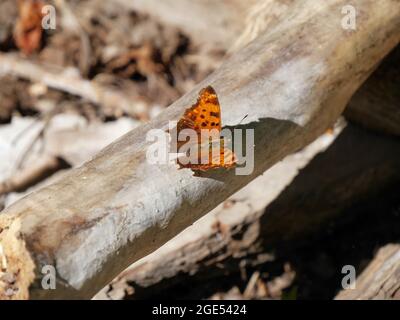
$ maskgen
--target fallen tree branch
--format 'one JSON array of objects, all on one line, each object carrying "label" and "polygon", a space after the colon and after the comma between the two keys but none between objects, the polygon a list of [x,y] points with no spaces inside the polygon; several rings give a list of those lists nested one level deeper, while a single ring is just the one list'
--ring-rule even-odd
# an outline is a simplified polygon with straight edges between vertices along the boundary
[{"label": "fallen tree branch", "polygon": [[400,297],[400,283],[399,279],[400,267],[400,246],[397,244],[389,244],[380,249],[373,260],[369,264],[368,266],[356,280],[354,289],[343,290],[337,295],[335,299],[340,300],[353,300],[357,299],[362,300],[372,299],[376,300],[391,299],[398,300]]},{"label": "fallen tree branch", "polygon": [[[377,63],[399,42],[400,2],[391,0],[376,1],[370,0],[354,1],[355,5],[372,14],[363,16],[358,22],[359,28],[357,32],[343,30],[340,24],[341,8],[347,1],[337,0],[328,2],[303,1],[303,11],[276,27],[272,33],[264,34],[230,58],[213,74],[151,122],[131,132],[105,149],[93,160],[63,176],[61,180],[24,198],[5,210],[0,217],[0,239],[7,262],[6,274],[15,278],[14,285],[18,290],[11,292],[0,289],[0,298],[90,298],[119,273],[135,261],[152,252],[287,155],[305,146],[324,132],[339,117],[353,93],[369,75]],[[195,177],[190,170],[178,170],[175,165],[152,165],[146,161],[146,152],[151,143],[145,142],[147,132],[153,128],[167,129],[169,121],[179,119],[186,108],[192,104],[201,88],[207,85],[214,86],[220,98],[223,122],[226,126],[236,126],[247,116],[241,124],[242,128],[255,130],[254,172],[247,176],[236,176],[234,170],[211,173],[202,177]],[[41,285],[42,269],[46,264],[56,267],[58,281],[56,290],[44,290]]]},{"label": "fallen tree branch", "polygon": [[47,177],[59,170],[66,167],[65,163],[62,159],[52,156],[44,156],[35,163],[27,168],[20,170],[17,174],[13,176],[9,179],[0,183],[0,196],[12,192],[22,191],[25,190],[37,182],[42,180]]},{"label": "fallen tree branch", "polygon": [[10,54],[0,53],[0,74],[8,74],[33,81],[42,83],[52,88],[74,95],[81,97],[95,104],[104,106],[106,114],[108,112],[112,114],[124,112],[129,115],[135,117],[142,118],[146,111],[144,105],[131,100],[122,93],[116,90],[105,87],[93,81],[85,80],[79,76],[79,71],[71,68],[62,68],[54,66],[47,66],[36,63],[20,57],[14,54]]}]

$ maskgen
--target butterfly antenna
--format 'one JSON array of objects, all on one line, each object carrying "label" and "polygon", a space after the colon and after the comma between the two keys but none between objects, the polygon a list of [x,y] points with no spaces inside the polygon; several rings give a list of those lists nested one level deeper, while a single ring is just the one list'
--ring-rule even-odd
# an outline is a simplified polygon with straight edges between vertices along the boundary
[{"label": "butterfly antenna", "polygon": [[238,125],[242,124],[242,123],[248,116],[248,114],[246,114],[238,124]]}]

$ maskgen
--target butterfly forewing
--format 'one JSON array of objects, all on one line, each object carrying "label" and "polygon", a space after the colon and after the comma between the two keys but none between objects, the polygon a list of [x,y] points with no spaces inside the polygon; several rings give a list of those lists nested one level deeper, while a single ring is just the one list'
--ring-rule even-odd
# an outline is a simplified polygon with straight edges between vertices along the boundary
[{"label": "butterfly forewing", "polygon": [[220,111],[220,106],[217,95],[214,89],[210,86],[209,86],[201,90],[197,102],[190,108],[185,111],[183,118],[179,120],[178,125],[178,132],[186,128],[192,129],[199,133],[203,129],[207,129],[209,130],[214,129],[221,130]]}]

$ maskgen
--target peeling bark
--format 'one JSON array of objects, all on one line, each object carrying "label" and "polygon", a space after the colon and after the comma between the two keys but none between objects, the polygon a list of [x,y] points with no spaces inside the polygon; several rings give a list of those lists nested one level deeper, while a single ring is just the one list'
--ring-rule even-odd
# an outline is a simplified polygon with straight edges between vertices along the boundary
[{"label": "peeling bark", "polygon": [[25,242],[21,233],[21,220],[18,218],[11,219],[7,217],[0,220],[0,242],[1,246],[0,257],[0,300],[17,299],[25,299],[29,298],[29,287],[34,279],[34,271],[35,265],[26,247]]}]

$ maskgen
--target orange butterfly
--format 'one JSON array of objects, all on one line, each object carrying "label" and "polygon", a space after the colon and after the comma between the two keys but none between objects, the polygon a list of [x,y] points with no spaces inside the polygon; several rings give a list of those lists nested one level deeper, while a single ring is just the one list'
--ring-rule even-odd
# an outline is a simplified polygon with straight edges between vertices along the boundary
[{"label": "orange butterfly", "polygon": [[[195,163],[190,163],[184,164],[178,157],[178,163],[181,168],[189,168],[195,171],[206,171],[211,169],[224,168],[228,169],[234,167],[237,161],[236,155],[229,149],[224,146],[224,139],[220,136],[221,130],[221,110],[217,95],[214,89],[210,85],[200,91],[197,102],[190,108],[186,110],[183,116],[179,121],[177,125],[177,132],[178,136],[181,131],[185,129],[192,129],[196,133],[199,143],[197,148],[193,148],[189,144],[190,150],[195,153],[190,155],[190,159],[196,159]],[[208,141],[202,141],[204,137],[204,132],[209,133]],[[182,142],[178,140],[178,151],[186,141]],[[214,147],[219,147],[219,151],[217,155],[213,151]],[[207,162],[203,163],[204,158]]]}]

